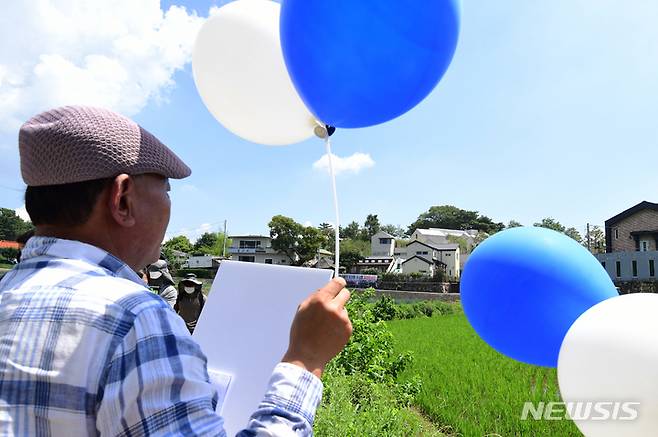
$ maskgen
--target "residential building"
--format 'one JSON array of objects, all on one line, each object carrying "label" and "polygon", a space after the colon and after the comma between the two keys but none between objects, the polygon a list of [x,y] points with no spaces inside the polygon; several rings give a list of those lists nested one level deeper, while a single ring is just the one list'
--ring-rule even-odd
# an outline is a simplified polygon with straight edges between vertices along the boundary
[{"label": "residential building", "polygon": [[[461,243],[466,246],[460,250],[459,265],[459,271],[461,271],[469,255],[475,246],[479,231],[475,230],[458,230],[438,228],[430,228],[428,229],[418,229],[411,235],[410,240],[423,242],[434,247],[438,247],[450,244],[457,244]],[[454,277],[459,277],[458,271]]]},{"label": "residential building", "polygon": [[273,249],[271,244],[272,242],[271,237],[259,235],[249,235],[239,236],[229,236],[232,241],[231,247],[227,250],[230,255],[232,260],[269,264],[284,265],[291,265],[291,260],[285,253],[279,252]]},{"label": "residential building", "polygon": [[658,247],[658,204],[644,201],[605,221],[606,252],[656,251]]},{"label": "residential building", "polygon": [[640,280],[656,280],[656,266],[658,262],[658,204],[644,201],[605,221],[606,253],[595,255],[613,280],[617,281]]},{"label": "residential building", "polygon": [[[454,243],[432,245],[416,240],[411,242],[407,245],[404,258],[406,259],[402,266],[403,273],[408,273],[419,272],[423,273],[434,274],[437,268],[442,269],[446,276],[453,279],[458,279],[461,273],[460,256],[460,248],[458,244]],[[418,258],[411,263],[412,258]],[[432,268],[429,267],[431,263]]]},{"label": "residential building", "polygon": [[396,244],[395,237],[383,231],[379,231],[371,237],[371,255],[374,257],[389,257],[393,256]]},{"label": "residential building", "polygon": [[190,256],[187,261],[183,266],[189,268],[202,268],[207,269],[218,268],[221,257],[214,256],[206,254],[207,255],[194,256]]}]

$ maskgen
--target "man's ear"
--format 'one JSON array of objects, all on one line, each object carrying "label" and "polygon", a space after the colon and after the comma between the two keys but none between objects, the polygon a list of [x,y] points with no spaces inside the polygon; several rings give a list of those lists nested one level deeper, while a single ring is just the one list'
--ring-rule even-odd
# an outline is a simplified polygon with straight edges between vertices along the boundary
[{"label": "man's ear", "polygon": [[121,174],[114,179],[111,185],[109,194],[108,205],[111,217],[119,226],[128,227],[134,226],[136,221],[135,218],[136,192],[134,179],[130,176],[126,174]]}]

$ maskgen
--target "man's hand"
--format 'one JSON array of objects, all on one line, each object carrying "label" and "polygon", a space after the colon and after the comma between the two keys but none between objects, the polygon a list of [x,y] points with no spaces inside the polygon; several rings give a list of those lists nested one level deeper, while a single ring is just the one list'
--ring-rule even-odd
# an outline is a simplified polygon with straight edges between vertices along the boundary
[{"label": "man's hand", "polygon": [[346,284],[343,278],[335,278],[322,288],[311,295],[300,304],[291,327],[289,348],[282,360],[299,366],[311,372],[320,377],[326,364],[341,351],[348,341],[352,332],[352,325],[344,305],[350,299],[350,293],[348,289],[344,288]]}]

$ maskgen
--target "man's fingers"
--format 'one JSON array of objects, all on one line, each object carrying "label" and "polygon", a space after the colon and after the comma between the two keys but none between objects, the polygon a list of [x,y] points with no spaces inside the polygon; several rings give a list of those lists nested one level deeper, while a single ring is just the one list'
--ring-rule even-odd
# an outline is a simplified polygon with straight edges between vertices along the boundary
[{"label": "man's fingers", "polygon": [[341,290],[345,287],[346,283],[344,279],[339,277],[332,279],[329,283],[319,290],[318,294],[323,294],[327,296],[332,299],[336,297]]},{"label": "man's fingers", "polygon": [[350,291],[346,288],[341,289],[334,299],[334,303],[335,301],[340,307],[344,307],[347,302],[350,298]]}]

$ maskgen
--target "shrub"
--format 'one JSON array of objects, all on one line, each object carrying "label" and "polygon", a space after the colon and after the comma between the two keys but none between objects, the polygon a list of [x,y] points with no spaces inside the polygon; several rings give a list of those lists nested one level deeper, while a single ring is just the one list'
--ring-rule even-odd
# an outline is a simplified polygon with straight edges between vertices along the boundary
[{"label": "shrub", "polygon": [[387,296],[382,296],[374,305],[372,309],[374,321],[378,321],[382,320],[386,321],[395,319],[397,316],[397,312],[395,303],[393,299]]}]

